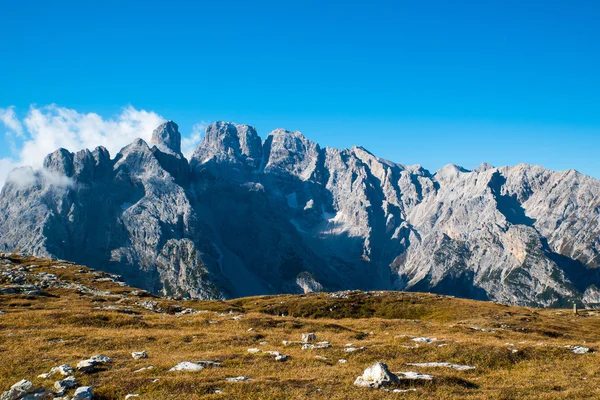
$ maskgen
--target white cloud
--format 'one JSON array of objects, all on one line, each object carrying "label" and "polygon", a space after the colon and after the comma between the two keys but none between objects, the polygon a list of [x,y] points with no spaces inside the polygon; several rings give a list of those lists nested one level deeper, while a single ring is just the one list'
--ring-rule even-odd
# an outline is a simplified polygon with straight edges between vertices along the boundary
[{"label": "white cloud", "polygon": [[7,108],[0,108],[0,122],[6,126],[9,130],[9,133],[13,133],[17,136],[22,137],[23,135],[23,127],[16,114],[14,110],[15,106],[11,106]]},{"label": "white cloud", "polygon": [[36,167],[40,166],[43,159],[47,154],[61,147],[73,152],[85,148],[92,149],[98,146],[105,146],[113,157],[122,147],[127,145],[139,137],[150,143],[152,131],[166,119],[155,113],[142,110],[137,110],[131,106],[123,108],[117,116],[105,120],[96,113],[81,113],[71,109],[51,105],[41,108],[31,107],[27,116],[24,120],[24,125],[30,137],[25,141],[19,155],[22,164]]},{"label": "white cloud", "polygon": [[209,124],[203,121],[202,122],[195,124],[192,129],[192,133],[188,136],[182,136],[182,152],[189,161],[195,150],[202,139],[205,133],[206,128]]},{"label": "white cloud", "polygon": [[[3,124],[7,129],[4,142],[10,145],[10,156],[0,159],[0,188],[2,187],[12,169],[21,166],[41,167],[45,156],[61,147],[73,152],[86,148],[91,150],[98,146],[106,147],[113,158],[124,147],[138,137],[150,143],[153,130],[166,120],[154,111],[139,110],[129,106],[122,108],[118,114],[109,118],[104,118],[95,113],[83,113],[53,104],[45,107],[31,106],[24,119],[20,120],[15,112],[14,106],[0,109],[0,128]],[[206,123],[195,124],[191,134],[182,138],[182,150],[186,157],[190,157],[203,135]]]}]

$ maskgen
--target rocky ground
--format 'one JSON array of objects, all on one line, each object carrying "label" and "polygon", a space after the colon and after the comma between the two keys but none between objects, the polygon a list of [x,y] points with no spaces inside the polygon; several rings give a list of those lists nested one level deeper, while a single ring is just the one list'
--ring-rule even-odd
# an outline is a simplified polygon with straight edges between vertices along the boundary
[{"label": "rocky ground", "polygon": [[35,399],[206,399],[372,399],[376,398],[497,399],[537,398],[564,399],[600,397],[600,365],[598,356],[600,313],[593,310],[549,310],[514,307],[429,294],[392,292],[346,292],[254,297],[225,301],[189,301],[161,298],[125,285],[119,277],[63,261],[0,254],[0,391],[2,400]]}]

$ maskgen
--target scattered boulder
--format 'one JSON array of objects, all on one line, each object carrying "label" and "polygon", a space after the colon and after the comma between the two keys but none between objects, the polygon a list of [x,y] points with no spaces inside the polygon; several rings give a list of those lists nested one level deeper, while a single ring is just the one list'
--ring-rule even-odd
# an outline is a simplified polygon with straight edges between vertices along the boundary
[{"label": "scattered boulder", "polygon": [[12,386],[8,391],[4,392],[0,398],[2,400],[16,400],[20,399],[28,394],[35,393],[36,389],[32,382],[27,380],[23,379]]},{"label": "scattered boulder", "polygon": [[437,338],[421,337],[418,337],[411,339],[416,342],[429,344],[434,342],[437,341]]},{"label": "scattered boulder", "polygon": [[75,390],[72,400],[92,400],[93,398],[93,392],[91,387],[87,386],[83,386],[78,388]]},{"label": "scattered boulder", "polygon": [[346,347],[345,346],[344,351],[349,353],[351,352],[354,352],[365,349],[364,345],[363,347]]},{"label": "scattered boulder", "polygon": [[240,376],[236,377],[229,377],[225,379],[229,382],[240,382],[251,381],[252,379],[248,377],[244,376]]},{"label": "scattered boulder", "polygon": [[303,333],[302,336],[302,340],[304,343],[315,342],[316,342],[317,338],[315,333]]},{"label": "scattered boulder", "polygon": [[66,378],[55,382],[54,387],[60,394],[64,393],[68,390],[77,386],[78,382],[74,376],[70,376]]},{"label": "scattered boulder", "polygon": [[96,355],[89,359],[83,360],[78,363],[76,367],[78,371],[85,373],[90,373],[95,371],[98,366],[105,365],[112,363],[112,359],[106,356],[100,355]]},{"label": "scattered boulder", "polygon": [[322,349],[331,347],[331,345],[330,343],[325,341],[326,342],[319,342],[315,344],[307,343],[304,344],[301,348],[302,350],[313,349]]},{"label": "scattered boulder", "polygon": [[446,362],[428,362],[426,363],[407,363],[407,365],[419,367],[445,367],[454,369],[460,371],[473,370],[477,368],[474,366],[462,365],[454,364]]},{"label": "scattered boulder", "polygon": [[590,348],[583,346],[571,346],[570,348],[573,353],[576,354],[583,354],[592,353],[592,351]]},{"label": "scattered boulder", "polygon": [[130,400],[128,399],[136,398],[140,396],[139,394],[128,394],[125,396],[125,400]]},{"label": "scattered boulder", "polygon": [[408,371],[410,372],[401,372],[397,373],[398,376],[403,379],[412,380],[432,380],[433,376],[432,375],[416,373],[417,372]]},{"label": "scattered boulder", "polygon": [[64,365],[57,366],[52,368],[51,369],[48,373],[41,374],[37,377],[39,378],[46,379],[51,377],[58,373],[64,376],[68,376],[73,374],[74,372],[73,368],[66,364],[62,364]]},{"label": "scattered boulder", "polygon": [[142,352],[132,352],[132,354],[131,354],[133,359],[145,359],[149,357],[145,351],[140,351]]},{"label": "scattered boulder", "polygon": [[399,383],[399,378],[389,371],[388,365],[382,362],[378,362],[365,369],[365,370],[362,376],[360,376],[355,380],[354,385],[361,387],[378,388]]},{"label": "scattered boulder", "polygon": [[137,370],[132,371],[135,373],[137,373],[145,371],[151,370],[155,368],[154,366],[147,366],[149,367],[144,367]]},{"label": "scattered boulder", "polygon": [[170,371],[198,371],[204,369],[204,366],[198,363],[188,362],[180,362],[169,370]]},{"label": "scattered boulder", "polygon": [[261,352],[261,350],[257,348],[250,348],[246,351],[248,351],[248,353],[255,354]]},{"label": "scattered boulder", "polygon": [[288,355],[280,354],[275,357],[276,362],[277,361],[284,362],[288,360],[289,360],[290,356]]}]

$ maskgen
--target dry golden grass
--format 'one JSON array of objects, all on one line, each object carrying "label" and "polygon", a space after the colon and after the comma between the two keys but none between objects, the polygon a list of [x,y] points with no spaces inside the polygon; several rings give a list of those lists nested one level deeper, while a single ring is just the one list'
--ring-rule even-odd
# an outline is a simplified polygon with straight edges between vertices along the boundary
[{"label": "dry golden grass", "polygon": [[[575,316],[570,310],[547,310],[513,307],[420,293],[349,293],[348,298],[336,299],[324,294],[254,297],[223,302],[175,301],[131,294],[132,288],[119,286],[112,282],[95,282],[96,276],[83,267],[70,265],[65,269],[56,269],[54,261],[13,257],[18,265],[39,265],[31,273],[46,272],[58,275],[61,279],[108,291],[119,296],[97,296],[81,294],[69,289],[47,289],[49,296],[0,295],[0,356],[0,392],[24,378],[50,388],[55,381],[36,378],[54,366],[66,363],[74,366],[81,360],[101,353],[115,360],[108,368],[90,375],[76,374],[80,383],[93,386],[96,399],[123,399],[128,393],[139,393],[141,399],[518,399],[526,398],[555,399],[600,398],[600,353],[577,355],[564,346],[577,344],[599,350],[600,314],[586,310]],[[405,382],[401,388],[418,388],[414,393],[392,393],[355,387],[352,381],[375,361],[385,361],[392,371],[413,371],[433,374],[435,378],[429,382]],[[283,345],[281,340],[299,340],[304,332],[316,332],[318,340],[331,341],[332,348],[317,350],[301,350],[299,345]],[[157,301],[165,310],[177,305],[207,311],[199,314],[181,315],[149,311],[135,304],[147,300]],[[177,362],[200,360],[221,361],[223,366],[195,372],[168,372]],[[445,368],[417,368],[405,363],[434,361],[472,365],[478,368],[472,371],[457,371]],[[282,364],[265,355],[247,353],[249,347],[280,351],[292,357]],[[411,338],[418,336],[436,337],[439,341],[414,348]],[[241,375],[253,378],[251,382],[229,383],[224,379]],[[147,350],[149,359],[133,360],[130,352]],[[343,349],[347,343],[366,347],[362,351],[347,353]],[[136,373],[132,371],[149,365],[156,366],[153,370]],[[472,330],[472,326],[496,330],[492,332]],[[232,315],[244,314],[242,319],[233,320]],[[337,359],[347,359],[347,364],[338,364]],[[235,314],[218,316],[231,309]],[[115,305],[118,309],[97,309]],[[327,360],[316,359],[316,355],[325,356]]]}]

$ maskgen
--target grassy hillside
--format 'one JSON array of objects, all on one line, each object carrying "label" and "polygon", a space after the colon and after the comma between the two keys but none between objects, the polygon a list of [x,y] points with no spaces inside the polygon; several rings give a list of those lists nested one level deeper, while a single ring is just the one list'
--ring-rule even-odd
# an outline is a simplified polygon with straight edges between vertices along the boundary
[{"label": "grassy hillside", "polygon": [[[112,363],[92,374],[74,373],[80,384],[94,387],[95,399],[123,399],[128,394],[139,394],[141,399],[518,399],[524,398],[565,399],[600,397],[600,357],[593,349],[600,349],[600,313],[590,310],[580,311],[577,316],[570,310],[547,310],[513,307],[428,294],[389,292],[350,292],[256,297],[217,302],[166,300],[126,286],[107,274],[64,262],[6,255],[0,262],[0,316],[0,393],[22,378],[50,389],[58,378],[44,379],[37,376],[60,364],[76,366],[79,361],[100,353],[113,359]],[[411,371],[434,375],[431,381],[403,380],[397,389],[417,389],[403,394],[353,386],[353,382],[367,367],[378,361],[386,362],[392,372]],[[181,361],[217,360],[222,365],[194,372],[168,371]],[[302,333],[315,332],[318,341],[330,341],[330,348],[302,350],[299,343],[284,345],[282,341],[300,341]],[[406,363],[446,362],[477,367],[473,370],[459,371],[450,368],[410,366]],[[279,362],[264,351],[278,351],[291,357],[287,362]],[[588,346],[593,352],[575,355],[569,347],[574,345]],[[227,377],[247,376],[253,380],[239,383],[227,382]],[[147,351],[148,359],[133,360],[131,352]],[[437,338],[430,344],[413,341],[417,337]],[[354,352],[344,351],[348,344],[360,349]],[[249,353],[248,348],[259,348],[261,353]],[[156,368],[133,372],[149,365]]]}]

